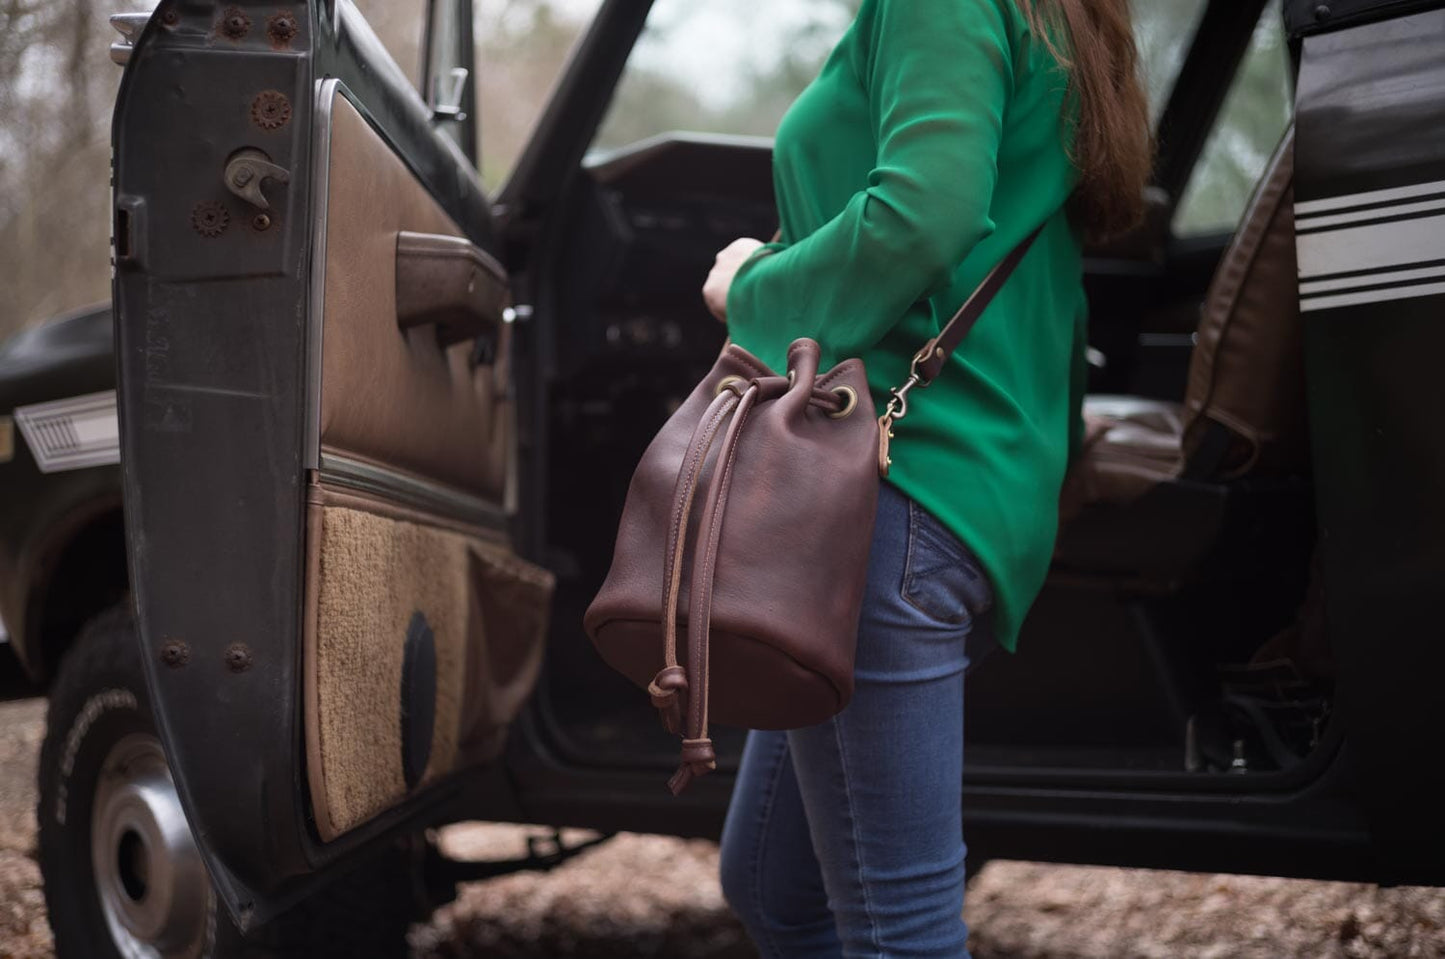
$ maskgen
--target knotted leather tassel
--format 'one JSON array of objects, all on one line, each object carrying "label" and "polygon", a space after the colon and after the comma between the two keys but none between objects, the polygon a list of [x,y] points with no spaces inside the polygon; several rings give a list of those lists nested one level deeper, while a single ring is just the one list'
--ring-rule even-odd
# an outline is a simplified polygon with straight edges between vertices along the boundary
[{"label": "knotted leather tassel", "polygon": [[663,727],[670,735],[681,735],[683,731],[683,715],[686,707],[685,698],[689,687],[684,667],[674,665],[663,668],[649,685],[648,690],[652,704],[659,712]]},{"label": "knotted leather tassel", "polygon": [[668,788],[674,796],[680,795],[694,780],[716,769],[716,758],[713,744],[710,738],[684,739],[682,746],[680,767],[668,782]]}]

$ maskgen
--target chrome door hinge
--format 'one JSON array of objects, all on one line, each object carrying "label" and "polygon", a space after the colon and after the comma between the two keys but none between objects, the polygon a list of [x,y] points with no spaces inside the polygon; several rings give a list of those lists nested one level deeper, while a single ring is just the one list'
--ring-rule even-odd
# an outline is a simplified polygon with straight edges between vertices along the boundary
[{"label": "chrome door hinge", "polygon": [[151,13],[126,13],[109,16],[109,23],[122,35],[122,40],[112,44],[109,49],[112,62],[122,66],[127,64],[135,42],[150,19]]}]

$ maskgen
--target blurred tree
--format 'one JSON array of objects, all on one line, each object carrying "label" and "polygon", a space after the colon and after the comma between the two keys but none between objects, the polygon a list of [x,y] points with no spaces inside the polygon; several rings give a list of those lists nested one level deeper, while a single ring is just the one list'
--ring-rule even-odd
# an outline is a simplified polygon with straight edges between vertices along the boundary
[{"label": "blurred tree", "polygon": [[5,0],[0,5],[0,288],[0,335],[61,312],[109,297],[109,118],[121,71],[108,60],[108,46],[117,37],[107,23],[109,14],[148,8],[154,0],[66,0]]},{"label": "blurred tree", "polygon": [[479,151],[483,184],[494,191],[508,175],[544,107],[572,47],[600,5],[600,0],[474,0],[474,36],[477,48],[479,135]]},{"label": "blurred tree", "polygon": [[735,0],[724,11],[685,0],[657,0],[645,31],[629,63],[595,145],[608,149],[671,130],[770,137],[796,96],[810,83],[859,7],[861,0]]},{"label": "blurred tree", "polygon": [[[0,0],[0,340],[18,328],[91,303],[109,299],[110,178],[110,118],[122,70],[109,61],[108,46],[119,37],[107,23],[110,14],[152,9],[156,0]],[[361,0],[366,14],[410,76],[416,76],[423,0]]]}]

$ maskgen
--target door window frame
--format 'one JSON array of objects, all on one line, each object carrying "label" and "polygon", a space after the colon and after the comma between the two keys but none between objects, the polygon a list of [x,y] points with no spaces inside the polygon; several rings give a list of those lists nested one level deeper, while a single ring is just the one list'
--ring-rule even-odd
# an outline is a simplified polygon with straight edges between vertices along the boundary
[{"label": "door window frame", "polygon": [[[1236,216],[1229,225],[1190,229],[1183,219],[1191,189],[1211,158],[1210,146],[1215,136],[1229,119],[1228,109],[1237,99],[1239,84],[1250,65],[1249,60],[1255,37],[1268,16],[1278,16],[1281,35],[1286,37],[1282,9],[1272,7],[1271,0],[1267,0],[1234,71],[1225,81],[1224,96],[1211,121],[1205,129],[1199,152],[1177,195],[1171,197],[1170,234],[1176,243],[1187,243],[1192,240],[1211,240],[1232,236],[1238,222],[1248,208],[1248,196],[1256,187],[1267,162],[1262,167],[1249,188]],[[1281,136],[1293,121],[1293,63],[1283,65],[1287,76],[1286,107],[1288,114]],[[1275,143],[1270,143],[1267,148],[1271,153],[1275,148]]]},{"label": "door window frame", "polygon": [[1204,11],[1187,54],[1156,127],[1158,151],[1153,182],[1166,198],[1166,208],[1160,211],[1160,220],[1172,240],[1176,211],[1203,156],[1205,145],[1214,129],[1246,55],[1257,25],[1269,6],[1269,0],[1210,0]]}]

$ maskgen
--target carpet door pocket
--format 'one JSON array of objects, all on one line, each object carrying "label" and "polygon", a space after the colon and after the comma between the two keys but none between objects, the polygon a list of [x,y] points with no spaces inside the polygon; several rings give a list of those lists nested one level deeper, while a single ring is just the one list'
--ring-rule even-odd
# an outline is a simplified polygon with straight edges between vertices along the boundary
[{"label": "carpet door pocket", "polygon": [[308,503],[304,694],[309,788],[316,827],[323,841],[336,838],[454,771],[498,757],[508,727],[533,687],[540,665],[553,585],[552,574],[515,556],[499,536],[359,495],[313,486]]}]

